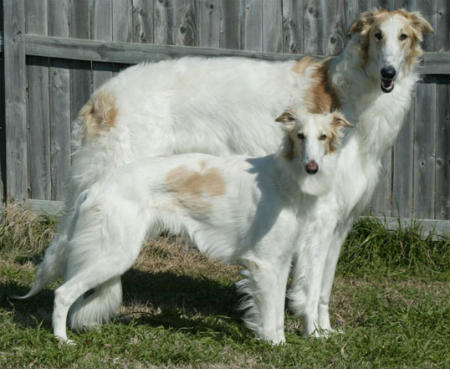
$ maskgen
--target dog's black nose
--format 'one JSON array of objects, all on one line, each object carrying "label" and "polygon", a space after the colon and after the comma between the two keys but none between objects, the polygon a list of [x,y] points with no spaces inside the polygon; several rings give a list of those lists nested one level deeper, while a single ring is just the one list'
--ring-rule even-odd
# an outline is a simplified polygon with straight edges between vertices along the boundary
[{"label": "dog's black nose", "polygon": [[396,73],[396,71],[394,67],[390,65],[386,67],[383,67],[380,72],[382,77],[382,78],[387,79],[392,79],[395,77]]},{"label": "dog's black nose", "polygon": [[319,168],[317,163],[313,160],[310,160],[306,165],[306,172],[309,174],[313,174],[317,173],[317,172]]}]

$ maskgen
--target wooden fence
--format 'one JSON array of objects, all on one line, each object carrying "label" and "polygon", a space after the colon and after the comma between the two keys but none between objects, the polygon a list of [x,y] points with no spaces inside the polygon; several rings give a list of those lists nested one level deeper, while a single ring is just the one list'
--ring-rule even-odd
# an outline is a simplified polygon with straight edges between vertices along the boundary
[{"label": "wooden fence", "polygon": [[372,213],[389,217],[417,218],[450,231],[450,8],[448,0],[425,1],[413,0],[196,0],[2,0],[0,10],[3,15],[0,27],[4,36],[0,62],[4,64],[4,82],[0,87],[0,157],[1,183],[0,200],[61,200],[64,195],[63,180],[70,168],[70,142],[71,122],[94,89],[127,65],[147,60],[152,61],[188,55],[218,56],[223,55],[245,56],[273,60],[297,58],[302,54],[329,55],[338,53],[343,47],[348,27],[360,12],[375,6],[393,9],[402,7],[421,11],[436,30],[435,36],[425,36],[424,47],[426,52],[420,68],[423,79],[417,86],[413,105],[395,146],[383,159],[384,168],[371,208]]}]

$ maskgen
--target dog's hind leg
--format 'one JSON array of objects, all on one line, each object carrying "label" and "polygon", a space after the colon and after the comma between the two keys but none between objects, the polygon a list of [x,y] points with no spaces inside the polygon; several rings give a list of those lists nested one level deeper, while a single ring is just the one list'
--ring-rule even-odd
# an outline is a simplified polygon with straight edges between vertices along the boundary
[{"label": "dog's hind leg", "polygon": [[[81,208],[77,224],[73,228],[73,236],[68,247],[65,280],[68,281],[95,264],[98,274],[110,272],[109,276],[80,294],[70,310],[70,321],[72,329],[79,330],[96,326],[109,321],[111,317],[115,315],[122,302],[122,289],[120,277],[127,268],[131,267],[138,255],[146,235],[146,231],[150,226],[150,211],[142,210],[134,202],[121,198],[119,193],[112,195],[108,193],[99,194],[95,191]],[[121,270],[122,264],[126,264],[126,269]],[[100,265],[106,269],[100,272]],[[110,260],[110,265],[103,261]],[[117,273],[112,273],[117,269]]]},{"label": "dog's hind leg", "polygon": [[248,268],[242,272],[247,278],[237,283],[240,292],[246,293],[246,297],[241,301],[240,310],[246,310],[243,319],[247,326],[256,332],[260,338],[270,341],[274,344],[285,343],[284,330],[284,316],[285,292],[289,268],[281,265],[276,265],[259,260],[247,260],[242,263]]},{"label": "dog's hind leg", "polygon": [[58,230],[56,235],[45,252],[43,260],[38,266],[31,289],[25,296],[15,296],[19,299],[25,299],[35,295],[49,284],[54,281],[63,274],[63,271],[66,253],[73,226],[77,220],[79,212],[79,206],[83,203],[86,198],[86,193],[81,193],[73,209],[71,206],[71,198],[69,195],[65,205],[65,213],[60,220],[58,226]]},{"label": "dog's hind leg", "polygon": [[120,276],[128,269],[130,268],[134,260],[127,258],[121,258],[120,255],[115,255],[111,256],[106,256],[100,260],[93,260],[91,264],[82,268],[78,272],[59,287],[55,292],[55,298],[53,316],[52,318],[54,333],[57,338],[63,341],[67,341],[66,324],[68,313],[71,306],[77,299],[89,290]]},{"label": "dog's hind leg", "polygon": [[122,303],[122,288],[121,277],[119,276],[113,278],[89,291],[80,296],[76,301],[70,310],[70,325],[71,329],[76,330],[88,329],[99,325],[103,323],[108,323],[111,318],[116,314]]}]

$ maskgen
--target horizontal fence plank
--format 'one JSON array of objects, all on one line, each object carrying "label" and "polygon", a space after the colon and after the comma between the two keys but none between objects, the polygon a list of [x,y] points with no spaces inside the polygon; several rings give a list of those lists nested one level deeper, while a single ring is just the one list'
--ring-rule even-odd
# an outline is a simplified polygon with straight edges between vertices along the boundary
[{"label": "horizontal fence plank", "polygon": [[27,199],[25,202],[25,207],[34,212],[38,214],[47,216],[58,217],[62,215],[64,211],[64,202],[62,201],[38,200],[40,199]]},{"label": "horizontal fence plank", "polygon": [[[27,55],[55,58],[96,61],[110,63],[134,64],[145,61],[156,61],[182,57],[187,55],[212,57],[225,56],[232,56],[254,58],[272,61],[281,60],[289,60],[301,58],[302,54],[271,53],[265,52],[197,47],[145,44],[118,42],[110,42],[81,39],[57,37],[50,37],[28,34],[24,37],[26,42],[25,51]],[[418,68],[419,73],[426,74],[450,74],[450,52],[427,52],[424,56]]]},{"label": "horizontal fence plank", "polygon": [[450,52],[425,52],[419,64],[418,69],[422,74],[450,74]]},{"label": "horizontal fence plank", "polygon": [[[421,219],[409,218],[385,217],[375,217],[389,230],[396,230],[400,228],[404,229],[414,225],[418,225],[421,229],[421,233],[424,238],[430,234],[438,236],[450,236],[450,220]],[[364,216],[360,218],[370,218],[372,217]]]},{"label": "horizontal fence plank", "polygon": [[[416,224],[420,226],[422,231],[422,235],[426,237],[430,233],[440,236],[450,236],[450,220],[419,219],[388,217],[375,217],[378,219],[390,230],[395,230],[399,228],[406,228],[412,225]],[[60,216],[64,211],[64,202],[60,201],[39,200],[29,199],[25,201],[25,206],[32,211],[42,215],[53,216]],[[364,216],[360,218],[368,218]]]},{"label": "horizontal fence plank", "polygon": [[237,56],[262,59],[271,61],[296,59],[302,56],[298,54],[289,54],[265,53],[258,51],[250,51],[199,47],[145,44],[118,42],[109,42],[79,39],[73,39],[57,37],[43,37],[36,35],[26,35],[26,53],[30,55],[69,59],[97,61],[115,63],[134,64],[145,61],[156,61],[182,57],[187,55],[194,56],[207,56],[211,57],[222,56]]}]

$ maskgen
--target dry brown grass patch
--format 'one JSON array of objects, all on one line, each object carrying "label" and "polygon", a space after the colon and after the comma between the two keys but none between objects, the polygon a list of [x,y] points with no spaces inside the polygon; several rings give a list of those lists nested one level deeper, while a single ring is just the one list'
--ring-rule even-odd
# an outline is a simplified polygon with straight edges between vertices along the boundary
[{"label": "dry brown grass patch", "polygon": [[19,204],[13,203],[6,206],[3,213],[0,224],[0,250],[15,251],[20,251],[21,254],[40,253],[55,234],[55,221],[51,219],[40,216]]},{"label": "dry brown grass patch", "polygon": [[213,279],[221,277],[225,275],[238,277],[239,267],[234,265],[227,265],[208,258],[195,249],[186,241],[179,237],[161,237],[156,240],[147,242],[144,246],[135,264],[134,268],[144,272],[173,272],[180,275],[190,275],[194,276],[203,275]]}]

